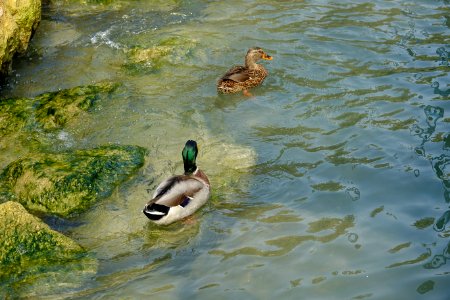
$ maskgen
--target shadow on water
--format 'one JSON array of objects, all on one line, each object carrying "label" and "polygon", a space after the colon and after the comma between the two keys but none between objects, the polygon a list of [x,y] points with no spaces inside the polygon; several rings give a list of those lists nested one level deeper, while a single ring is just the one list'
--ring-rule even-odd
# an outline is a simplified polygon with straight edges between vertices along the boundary
[{"label": "shadow on water", "polygon": [[[326,243],[330,242],[347,233],[348,229],[355,226],[355,219],[353,215],[348,215],[341,218],[331,218],[325,217],[308,223],[307,235],[292,235],[279,237],[265,241],[266,246],[276,249],[269,250],[248,246],[229,251],[218,249],[210,250],[209,254],[223,256],[223,261],[233,257],[243,255],[266,257],[282,256],[287,254],[303,243],[308,241]],[[281,204],[267,204],[261,203],[258,205],[246,205],[242,204],[226,205],[221,208],[228,212],[224,214],[232,218],[245,218],[246,220],[259,221],[268,225],[278,223],[299,223],[304,219],[297,215],[294,211],[283,209],[275,214],[267,217],[265,213],[283,208]]]}]

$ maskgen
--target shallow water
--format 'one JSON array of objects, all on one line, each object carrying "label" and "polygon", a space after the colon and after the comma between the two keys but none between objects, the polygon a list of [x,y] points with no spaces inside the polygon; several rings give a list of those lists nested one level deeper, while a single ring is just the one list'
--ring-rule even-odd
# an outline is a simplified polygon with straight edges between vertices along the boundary
[{"label": "shallow water", "polygon": [[[76,288],[61,282],[50,282],[44,292],[61,297],[101,299],[151,297],[157,299],[195,298],[200,299],[269,299],[275,297],[286,299],[445,299],[449,295],[450,225],[450,170],[449,1],[151,1],[66,1],[44,7],[43,18],[26,58],[17,64],[8,83],[1,88],[2,96],[34,96],[40,93],[105,80],[123,83],[115,94],[59,133],[55,148],[87,147],[108,143],[136,144],[149,149],[147,163],[140,173],[88,212],[68,222],[53,221],[52,226],[63,231],[83,246],[100,262],[96,277]],[[169,175],[182,172],[181,149],[186,139],[196,139],[200,145],[199,164],[209,176],[213,186],[212,200],[191,221],[161,228],[150,223],[140,211],[157,183]],[[253,90],[253,98],[236,95],[218,96],[215,90],[215,82],[231,65],[241,63],[247,47],[261,46],[275,59],[269,63],[263,62],[270,73],[263,85]],[[0,149],[2,167],[17,157],[19,152],[5,146]],[[24,288],[24,293],[42,295],[43,291]]]}]

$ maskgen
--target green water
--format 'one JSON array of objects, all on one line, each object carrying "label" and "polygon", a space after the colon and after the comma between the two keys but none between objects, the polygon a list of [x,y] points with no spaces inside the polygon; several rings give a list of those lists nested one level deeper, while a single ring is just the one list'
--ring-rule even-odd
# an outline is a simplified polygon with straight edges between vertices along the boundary
[{"label": "green water", "polygon": [[[75,287],[61,280],[37,287],[23,287],[26,295],[97,299],[121,298],[184,299],[418,299],[446,299],[450,293],[450,224],[446,224],[450,204],[450,66],[450,3],[446,1],[138,1],[63,1],[43,7],[43,18],[26,58],[15,64],[14,72],[1,91],[2,96],[34,96],[40,93],[106,80],[123,83],[117,92],[57,135],[56,148],[90,147],[109,143],[134,144],[150,149],[145,168],[112,195],[75,220],[50,222],[78,242],[100,263],[93,279]],[[200,146],[198,165],[209,175],[213,189],[211,201],[189,222],[158,229],[140,211],[158,182],[174,173],[182,173],[181,150],[186,139],[196,139]],[[217,95],[214,82],[231,66],[242,62],[247,48],[258,45],[275,58],[265,65],[270,74],[262,86],[252,90],[253,99],[238,95]],[[2,168],[20,152],[5,146],[0,149]]]}]

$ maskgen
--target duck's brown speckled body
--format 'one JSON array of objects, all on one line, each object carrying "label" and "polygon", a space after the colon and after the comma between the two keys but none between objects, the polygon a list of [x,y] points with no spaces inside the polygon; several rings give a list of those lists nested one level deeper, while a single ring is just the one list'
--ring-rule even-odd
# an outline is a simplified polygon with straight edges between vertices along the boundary
[{"label": "duck's brown speckled body", "polygon": [[268,75],[267,70],[263,66],[256,63],[259,59],[272,60],[272,57],[268,55],[259,47],[249,49],[245,58],[245,66],[234,66],[223,76],[219,80],[217,86],[218,93],[234,93],[242,91],[247,92],[247,89],[260,85]]}]

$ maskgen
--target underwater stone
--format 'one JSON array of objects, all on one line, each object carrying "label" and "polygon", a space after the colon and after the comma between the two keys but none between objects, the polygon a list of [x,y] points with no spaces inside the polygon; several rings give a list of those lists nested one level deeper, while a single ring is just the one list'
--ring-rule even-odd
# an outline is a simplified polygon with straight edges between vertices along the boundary
[{"label": "underwater stone", "polygon": [[19,202],[31,211],[66,217],[85,211],[99,199],[109,196],[117,185],[125,180],[138,170],[143,165],[146,149],[136,146],[109,145],[86,150],[79,150],[63,153],[48,154],[44,153],[37,154],[17,160],[8,165],[0,175],[0,202],[11,200]]},{"label": "underwater stone", "polygon": [[34,98],[24,98],[0,100],[0,137],[12,134],[12,133],[21,131],[23,129],[30,131],[41,128],[45,130],[49,130],[61,128],[68,122],[84,111],[90,109],[101,96],[112,92],[118,87],[118,83],[104,82],[92,85],[76,87],[55,92],[44,93]]},{"label": "underwater stone", "polygon": [[110,82],[105,82],[94,85],[82,86],[55,92],[47,93],[40,95],[35,98],[36,113],[35,114],[36,120],[43,128],[47,130],[56,128],[60,128],[73,118],[83,111],[86,111],[91,108],[100,97],[101,93],[111,93],[116,89],[118,85]]},{"label": "underwater stone", "polygon": [[165,63],[169,63],[176,64],[184,61],[189,54],[195,47],[198,43],[196,41],[180,37],[170,37],[159,41],[155,46],[147,48],[139,47],[130,48],[127,52],[129,63],[124,66],[131,71],[143,69],[152,70],[160,69]]}]

